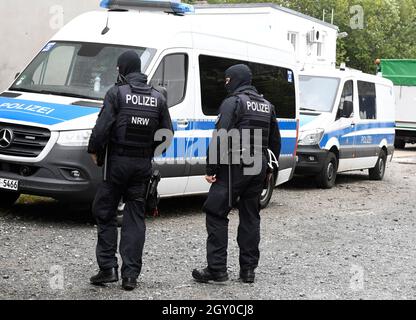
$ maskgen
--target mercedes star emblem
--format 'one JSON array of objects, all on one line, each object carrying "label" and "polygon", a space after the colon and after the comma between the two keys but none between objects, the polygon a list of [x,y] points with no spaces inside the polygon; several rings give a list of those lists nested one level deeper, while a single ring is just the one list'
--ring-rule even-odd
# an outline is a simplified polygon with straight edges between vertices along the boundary
[{"label": "mercedes star emblem", "polygon": [[12,144],[14,135],[13,136],[13,131],[9,129],[1,129],[0,132],[0,148],[7,148]]}]

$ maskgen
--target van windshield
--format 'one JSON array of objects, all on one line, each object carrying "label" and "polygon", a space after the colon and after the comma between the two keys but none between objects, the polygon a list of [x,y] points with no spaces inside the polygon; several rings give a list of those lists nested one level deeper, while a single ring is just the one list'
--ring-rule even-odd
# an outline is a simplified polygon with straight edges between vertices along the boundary
[{"label": "van windshield", "polygon": [[305,111],[328,112],[332,112],[339,86],[340,80],[339,78],[324,77],[312,76],[300,75],[300,109]]},{"label": "van windshield", "polygon": [[153,49],[93,43],[55,42],[49,42],[39,54],[18,77],[10,89],[17,91],[60,95],[95,100],[102,100],[108,90],[116,83],[118,75],[117,66],[118,57],[124,52],[128,50],[135,50],[141,58],[142,62],[142,70],[146,70],[156,51]]}]

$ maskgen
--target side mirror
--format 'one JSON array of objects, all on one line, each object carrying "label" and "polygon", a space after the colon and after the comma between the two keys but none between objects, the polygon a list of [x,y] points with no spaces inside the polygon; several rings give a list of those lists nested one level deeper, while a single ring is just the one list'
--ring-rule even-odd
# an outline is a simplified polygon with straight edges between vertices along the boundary
[{"label": "side mirror", "polygon": [[343,107],[343,111],[341,117],[346,118],[350,118],[353,113],[354,109],[354,105],[353,102],[349,101],[344,101]]},{"label": "side mirror", "polygon": [[14,77],[15,81],[20,75],[20,72],[19,72],[15,74],[15,79]]}]

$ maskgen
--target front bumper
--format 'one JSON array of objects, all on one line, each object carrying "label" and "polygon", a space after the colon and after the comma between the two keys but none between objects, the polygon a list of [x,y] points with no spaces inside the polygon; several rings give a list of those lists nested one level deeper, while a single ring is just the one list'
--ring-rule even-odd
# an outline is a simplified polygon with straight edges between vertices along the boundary
[{"label": "front bumper", "polygon": [[313,175],[317,174],[321,172],[324,166],[325,161],[328,156],[328,150],[323,150],[318,146],[299,146],[297,151],[298,161],[296,167],[295,174],[308,175]]},{"label": "front bumper", "polygon": [[[19,193],[26,194],[50,197],[60,200],[83,202],[91,202],[94,198],[97,187],[102,180],[102,170],[95,165],[87,151],[86,147],[63,147],[55,144],[55,145],[43,161],[35,163],[23,163],[1,160],[0,158],[0,178],[19,180]],[[77,170],[79,174],[73,175],[70,174]]]}]

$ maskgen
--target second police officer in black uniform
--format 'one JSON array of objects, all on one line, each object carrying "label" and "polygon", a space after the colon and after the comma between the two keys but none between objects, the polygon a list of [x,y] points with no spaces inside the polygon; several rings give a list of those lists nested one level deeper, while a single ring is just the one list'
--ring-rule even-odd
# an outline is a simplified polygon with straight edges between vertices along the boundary
[{"label": "second police officer in black uniform", "polygon": [[[251,136],[255,129],[262,129],[261,146],[253,145],[255,140],[251,139],[249,145],[238,146],[240,150],[234,150],[234,143],[232,153],[241,152],[246,148],[250,149],[252,155],[256,147],[260,149],[261,168],[258,175],[245,175],[244,165],[232,165],[232,190],[234,202],[239,196],[238,206],[240,222],[238,230],[238,242],[240,250],[240,279],[247,284],[255,281],[255,270],[258,266],[260,254],[259,250],[260,234],[260,199],[266,177],[267,167],[267,148],[271,150],[278,159],[281,146],[281,140],[274,106],[260,95],[252,84],[252,73],[248,66],[240,64],[231,67],[225,72],[226,88],[229,94],[220,107],[216,127],[217,131],[223,129],[229,131],[236,128],[241,134],[244,130],[250,130]],[[212,184],[204,209],[206,213],[206,225],[208,233],[207,246],[207,256],[208,264],[207,268],[200,270],[194,270],[192,274],[194,279],[199,282],[206,282],[211,281],[222,282],[228,280],[227,263],[228,229],[228,215],[230,211],[228,186],[229,178],[228,165],[218,164],[221,155],[212,158],[210,151],[209,154],[206,175],[207,181]],[[214,147],[215,134],[209,148]]]},{"label": "second police officer in black uniform", "polygon": [[158,129],[173,130],[166,100],[162,94],[147,84],[147,76],[141,73],[141,60],[135,51],[130,50],[122,54],[118,59],[119,83],[108,91],[104,101],[104,105],[92,134],[88,150],[96,161],[96,155],[104,153],[108,146],[108,166],[104,183],[99,187],[93,206],[93,213],[96,219],[98,230],[98,241],[96,249],[96,254],[100,272],[90,280],[92,284],[99,285],[118,281],[118,262],[116,257],[118,232],[117,227],[117,208],[122,197],[126,204],[121,232],[120,251],[123,262],[121,271],[122,285],[125,290],[132,290],[136,287],[142,266],[142,255],[145,239],[145,199],[148,183],[152,170],[152,159],[156,148],[160,143],[153,142],[155,133]]}]

